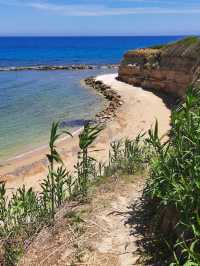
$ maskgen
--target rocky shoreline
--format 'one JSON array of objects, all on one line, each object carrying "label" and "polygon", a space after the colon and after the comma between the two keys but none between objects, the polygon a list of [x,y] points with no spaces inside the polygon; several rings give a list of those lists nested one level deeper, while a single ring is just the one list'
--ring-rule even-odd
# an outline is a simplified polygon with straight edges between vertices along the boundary
[{"label": "rocky shoreline", "polygon": [[94,77],[89,77],[84,80],[86,85],[94,89],[98,92],[102,94],[108,102],[108,106],[102,111],[96,114],[96,119],[95,117],[96,122],[100,123],[104,123],[116,116],[116,112],[119,107],[123,104],[123,100],[122,100],[120,95],[109,86],[104,84],[103,82],[96,80],[96,78]]},{"label": "rocky shoreline", "polygon": [[118,69],[119,65],[117,64],[113,64],[97,65],[77,64],[79,65],[74,64],[72,65],[47,65],[29,66],[22,66],[4,67],[0,67],[0,72],[7,71],[25,71],[23,70],[30,71],[47,71],[64,70],[83,70],[108,69]]},{"label": "rocky shoreline", "polygon": [[[109,108],[110,100],[107,100],[107,104],[103,111],[96,116],[96,120],[106,121],[106,126],[100,135],[93,150],[94,158],[98,161],[105,162],[109,155],[110,143],[114,141],[127,137],[132,138],[142,132],[147,132],[155,121],[155,117],[157,117],[160,127],[160,135],[162,136],[165,132],[169,130],[170,111],[159,97],[150,92],[141,89],[133,88],[132,86],[125,83],[120,82],[116,79],[117,73],[113,74],[99,75],[86,83],[92,88],[90,90],[99,89],[97,93],[101,93],[103,83],[103,90],[105,89],[105,95],[109,92],[110,88],[120,96],[116,97],[117,105],[114,110],[110,109],[111,115],[105,113],[105,109]],[[44,145],[35,150],[31,150],[7,161],[2,163],[0,170],[0,181],[5,181],[10,194],[15,191],[16,188],[20,187],[24,184],[28,188],[33,187],[34,191],[39,191],[39,186],[47,172],[46,155],[48,152],[48,147]],[[64,162],[68,167],[68,171],[73,171],[73,167],[77,162],[77,154],[79,150],[78,146],[79,138],[79,132],[76,133],[73,138],[65,138],[57,144],[57,146],[62,155]],[[101,89],[98,87],[99,81],[101,81],[100,85]],[[98,117],[102,115],[102,119]]]}]

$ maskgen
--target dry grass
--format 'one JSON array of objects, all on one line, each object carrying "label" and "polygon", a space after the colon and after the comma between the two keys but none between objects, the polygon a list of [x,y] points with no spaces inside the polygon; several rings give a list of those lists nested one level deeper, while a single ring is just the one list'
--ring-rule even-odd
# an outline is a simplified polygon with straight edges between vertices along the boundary
[{"label": "dry grass", "polygon": [[132,256],[132,252],[136,251],[137,247],[135,243],[137,239],[129,236],[129,228],[123,225],[128,216],[128,211],[127,207],[133,201],[139,198],[143,184],[143,179],[135,177],[126,177],[120,180],[115,177],[111,177],[106,179],[98,188],[93,191],[92,200],[82,205],[73,204],[64,206],[56,216],[56,222],[54,228],[46,228],[40,233],[27,251],[24,257],[19,264],[19,266],[53,265],[66,266],[80,265],[97,266],[107,265],[112,266],[129,265],[130,260],[135,261],[138,257],[137,253]]}]

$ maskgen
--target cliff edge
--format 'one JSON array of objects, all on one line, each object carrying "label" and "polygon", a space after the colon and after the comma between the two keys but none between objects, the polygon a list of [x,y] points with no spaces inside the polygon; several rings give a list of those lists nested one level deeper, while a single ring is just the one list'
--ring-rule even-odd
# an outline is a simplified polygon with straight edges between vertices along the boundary
[{"label": "cliff edge", "polygon": [[164,46],[160,46],[144,49],[140,49],[126,52],[120,65],[118,78],[119,80],[135,86],[139,86],[145,89],[157,89],[168,93],[172,93],[179,97],[183,97],[188,86],[200,83],[199,81],[200,77],[200,39],[197,37],[189,37],[179,41]]}]

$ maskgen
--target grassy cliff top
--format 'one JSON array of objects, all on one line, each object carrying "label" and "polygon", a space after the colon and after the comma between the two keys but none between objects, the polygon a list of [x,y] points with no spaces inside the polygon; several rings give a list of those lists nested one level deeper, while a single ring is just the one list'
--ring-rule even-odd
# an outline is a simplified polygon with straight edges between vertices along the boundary
[{"label": "grassy cliff top", "polygon": [[200,43],[200,38],[196,36],[191,36],[184,38],[175,42],[170,43],[163,45],[158,45],[150,47],[152,49],[163,49],[168,48],[174,46],[180,45],[183,46],[188,47],[192,45],[197,44],[199,41]]},{"label": "grassy cliff top", "polygon": [[182,56],[195,58],[199,57],[200,59],[200,38],[195,36],[190,36],[175,42],[163,45],[159,45],[143,49],[131,50],[126,53],[126,56],[137,56],[137,57],[141,56],[145,56],[154,55],[160,53],[164,55],[175,56]]}]

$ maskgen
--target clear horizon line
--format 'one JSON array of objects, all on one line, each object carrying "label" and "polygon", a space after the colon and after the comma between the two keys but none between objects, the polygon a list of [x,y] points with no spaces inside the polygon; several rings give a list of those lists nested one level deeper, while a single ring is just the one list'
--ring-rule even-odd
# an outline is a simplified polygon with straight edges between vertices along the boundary
[{"label": "clear horizon line", "polygon": [[5,35],[7,34],[3,35],[0,34],[0,38],[3,37],[170,37],[172,36],[177,37],[194,36],[200,36],[200,33],[193,33],[189,34],[134,34],[116,35],[111,35],[113,34],[107,35],[109,34],[103,35],[66,35],[62,34],[58,35],[39,35],[41,34],[35,35],[37,34],[31,35],[11,35],[13,34]]}]

